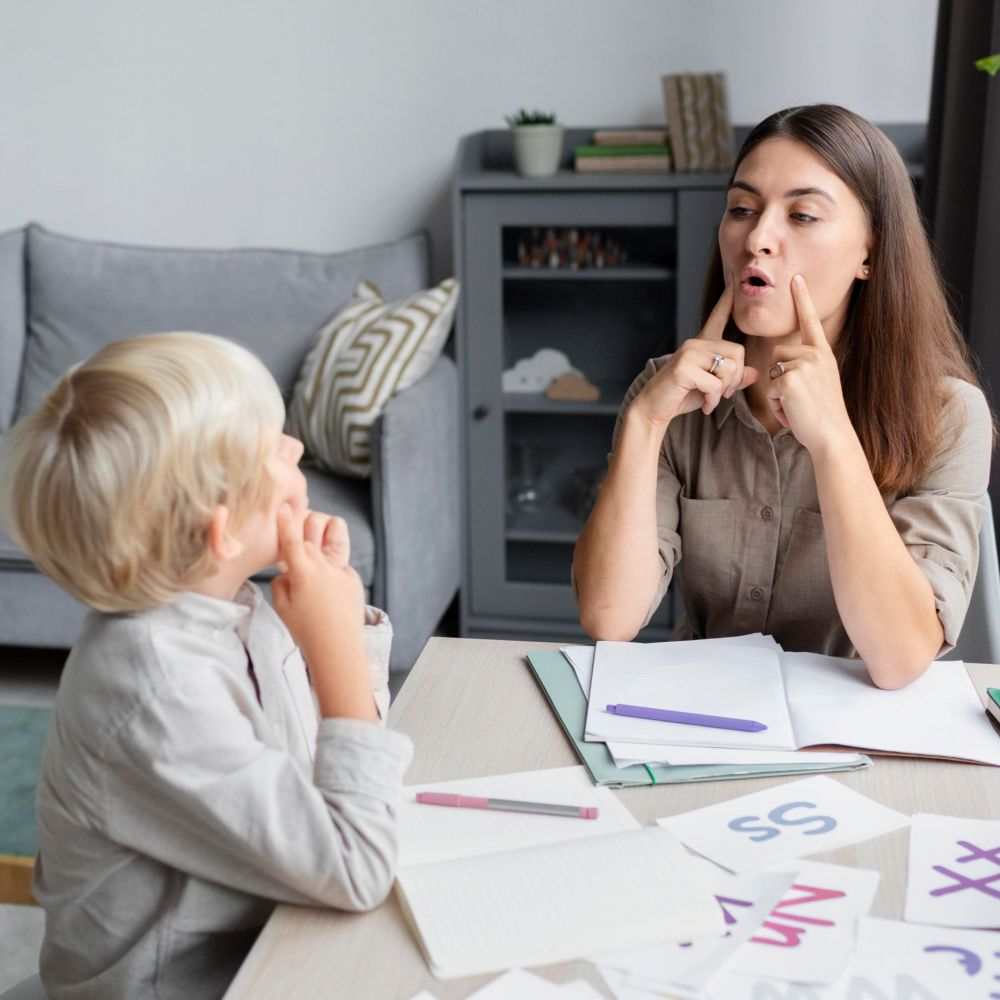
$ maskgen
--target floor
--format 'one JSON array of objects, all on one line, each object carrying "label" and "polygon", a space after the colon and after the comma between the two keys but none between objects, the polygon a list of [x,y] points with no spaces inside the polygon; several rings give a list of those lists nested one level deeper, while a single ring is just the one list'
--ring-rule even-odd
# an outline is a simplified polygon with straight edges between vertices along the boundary
[{"label": "floor", "polygon": [[[9,704],[48,707],[53,703],[58,685],[60,673],[67,654],[66,650],[33,649],[0,646],[0,704]],[[0,993],[37,971],[37,961],[44,929],[44,914],[38,907],[0,905]],[[457,635],[457,601],[445,615],[435,633],[441,635]],[[390,688],[394,699],[405,678],[405,673],[397,672],[390,676]]]},{"label": "floor", "polygon": [[[0,646],[0,704],[9,704],[47,707],[51,705],[57,690],[60,672],[66,657],[66,650],[50,650],[28,649]],[[36,972],[44,925],[44,914],[38,907],[0,905],[0,993]]]}]

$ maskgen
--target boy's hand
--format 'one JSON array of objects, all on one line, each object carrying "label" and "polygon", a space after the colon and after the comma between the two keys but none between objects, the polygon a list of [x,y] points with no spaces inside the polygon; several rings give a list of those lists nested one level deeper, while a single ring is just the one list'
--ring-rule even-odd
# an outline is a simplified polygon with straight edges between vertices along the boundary
[{"label": "boy's hand", "polygon": [[347,524],[343,518],[310,511],[305,520],[303,533],[304,539],[313,543],[333,566],[344,566],[349,564],[350,554],[350,542]]},{"label": "boy's hand", "polygon": [[278,534],[284,571],[271,582],[275,610],[305,654],[310,666],[330,660],[331,650],[357,646],[363,649],[361,630],[364,619],[364,588],[359,576],[348,562],[349,544],[346,523],[341,519],[311,512],[306,518],[297,517],[287,504],[278,512]]}]

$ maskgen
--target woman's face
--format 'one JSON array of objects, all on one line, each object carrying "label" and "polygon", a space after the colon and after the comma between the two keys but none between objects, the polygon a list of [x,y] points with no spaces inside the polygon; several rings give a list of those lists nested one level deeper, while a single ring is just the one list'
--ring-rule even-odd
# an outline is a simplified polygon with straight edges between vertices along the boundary
[{"label": "woman's face", "polygon": [[870,233],[863,206],[846,184],[808,146],[788,138],[771,138],[759,144],[742,161],[727,195],[727,209],[719,228],[719,243],[724,272],[735,280],[733,319],[746,335],[774,338],[795,334],[799,326],[789,284],[795,274],[802,275],[830,342],[835,343],[844,322],[854,280],[864,280],[864,263],[869,255]]}]

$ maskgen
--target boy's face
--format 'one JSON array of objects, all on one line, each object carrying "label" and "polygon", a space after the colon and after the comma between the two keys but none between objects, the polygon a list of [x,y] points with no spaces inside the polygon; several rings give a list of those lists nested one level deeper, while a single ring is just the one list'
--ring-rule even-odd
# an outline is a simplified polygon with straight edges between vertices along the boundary
[{"label": "boy's face", "polygon": [[271,501],[266,509],[253,515],[238,534],[244,544],[248,576],[276,563],[280,557],[277,520],[278,511],[284,503],[290,504],[297,518],[304,518],[308,510],[307,482],[298,465],[304,450],[303,444],[297,439],[286,434],[281,434],[266,462],[266,471],[274,482],[275,488]]}]

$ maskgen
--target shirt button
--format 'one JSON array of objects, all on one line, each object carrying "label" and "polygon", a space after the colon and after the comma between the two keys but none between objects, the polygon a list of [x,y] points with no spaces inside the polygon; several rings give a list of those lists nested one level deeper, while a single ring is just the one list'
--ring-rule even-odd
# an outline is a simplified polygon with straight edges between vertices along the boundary
[{"label": "shirt button", "polygon": [[759,587],[755,587],[750,590],[750,596],[754,601],[759,601],[763,600],[764,596],[764,590]]},{"label": "shirt button", "polygon": [[770,521],[773,516],[773,510],[768,506],[761,508],[760,515],[763,521]]}]

